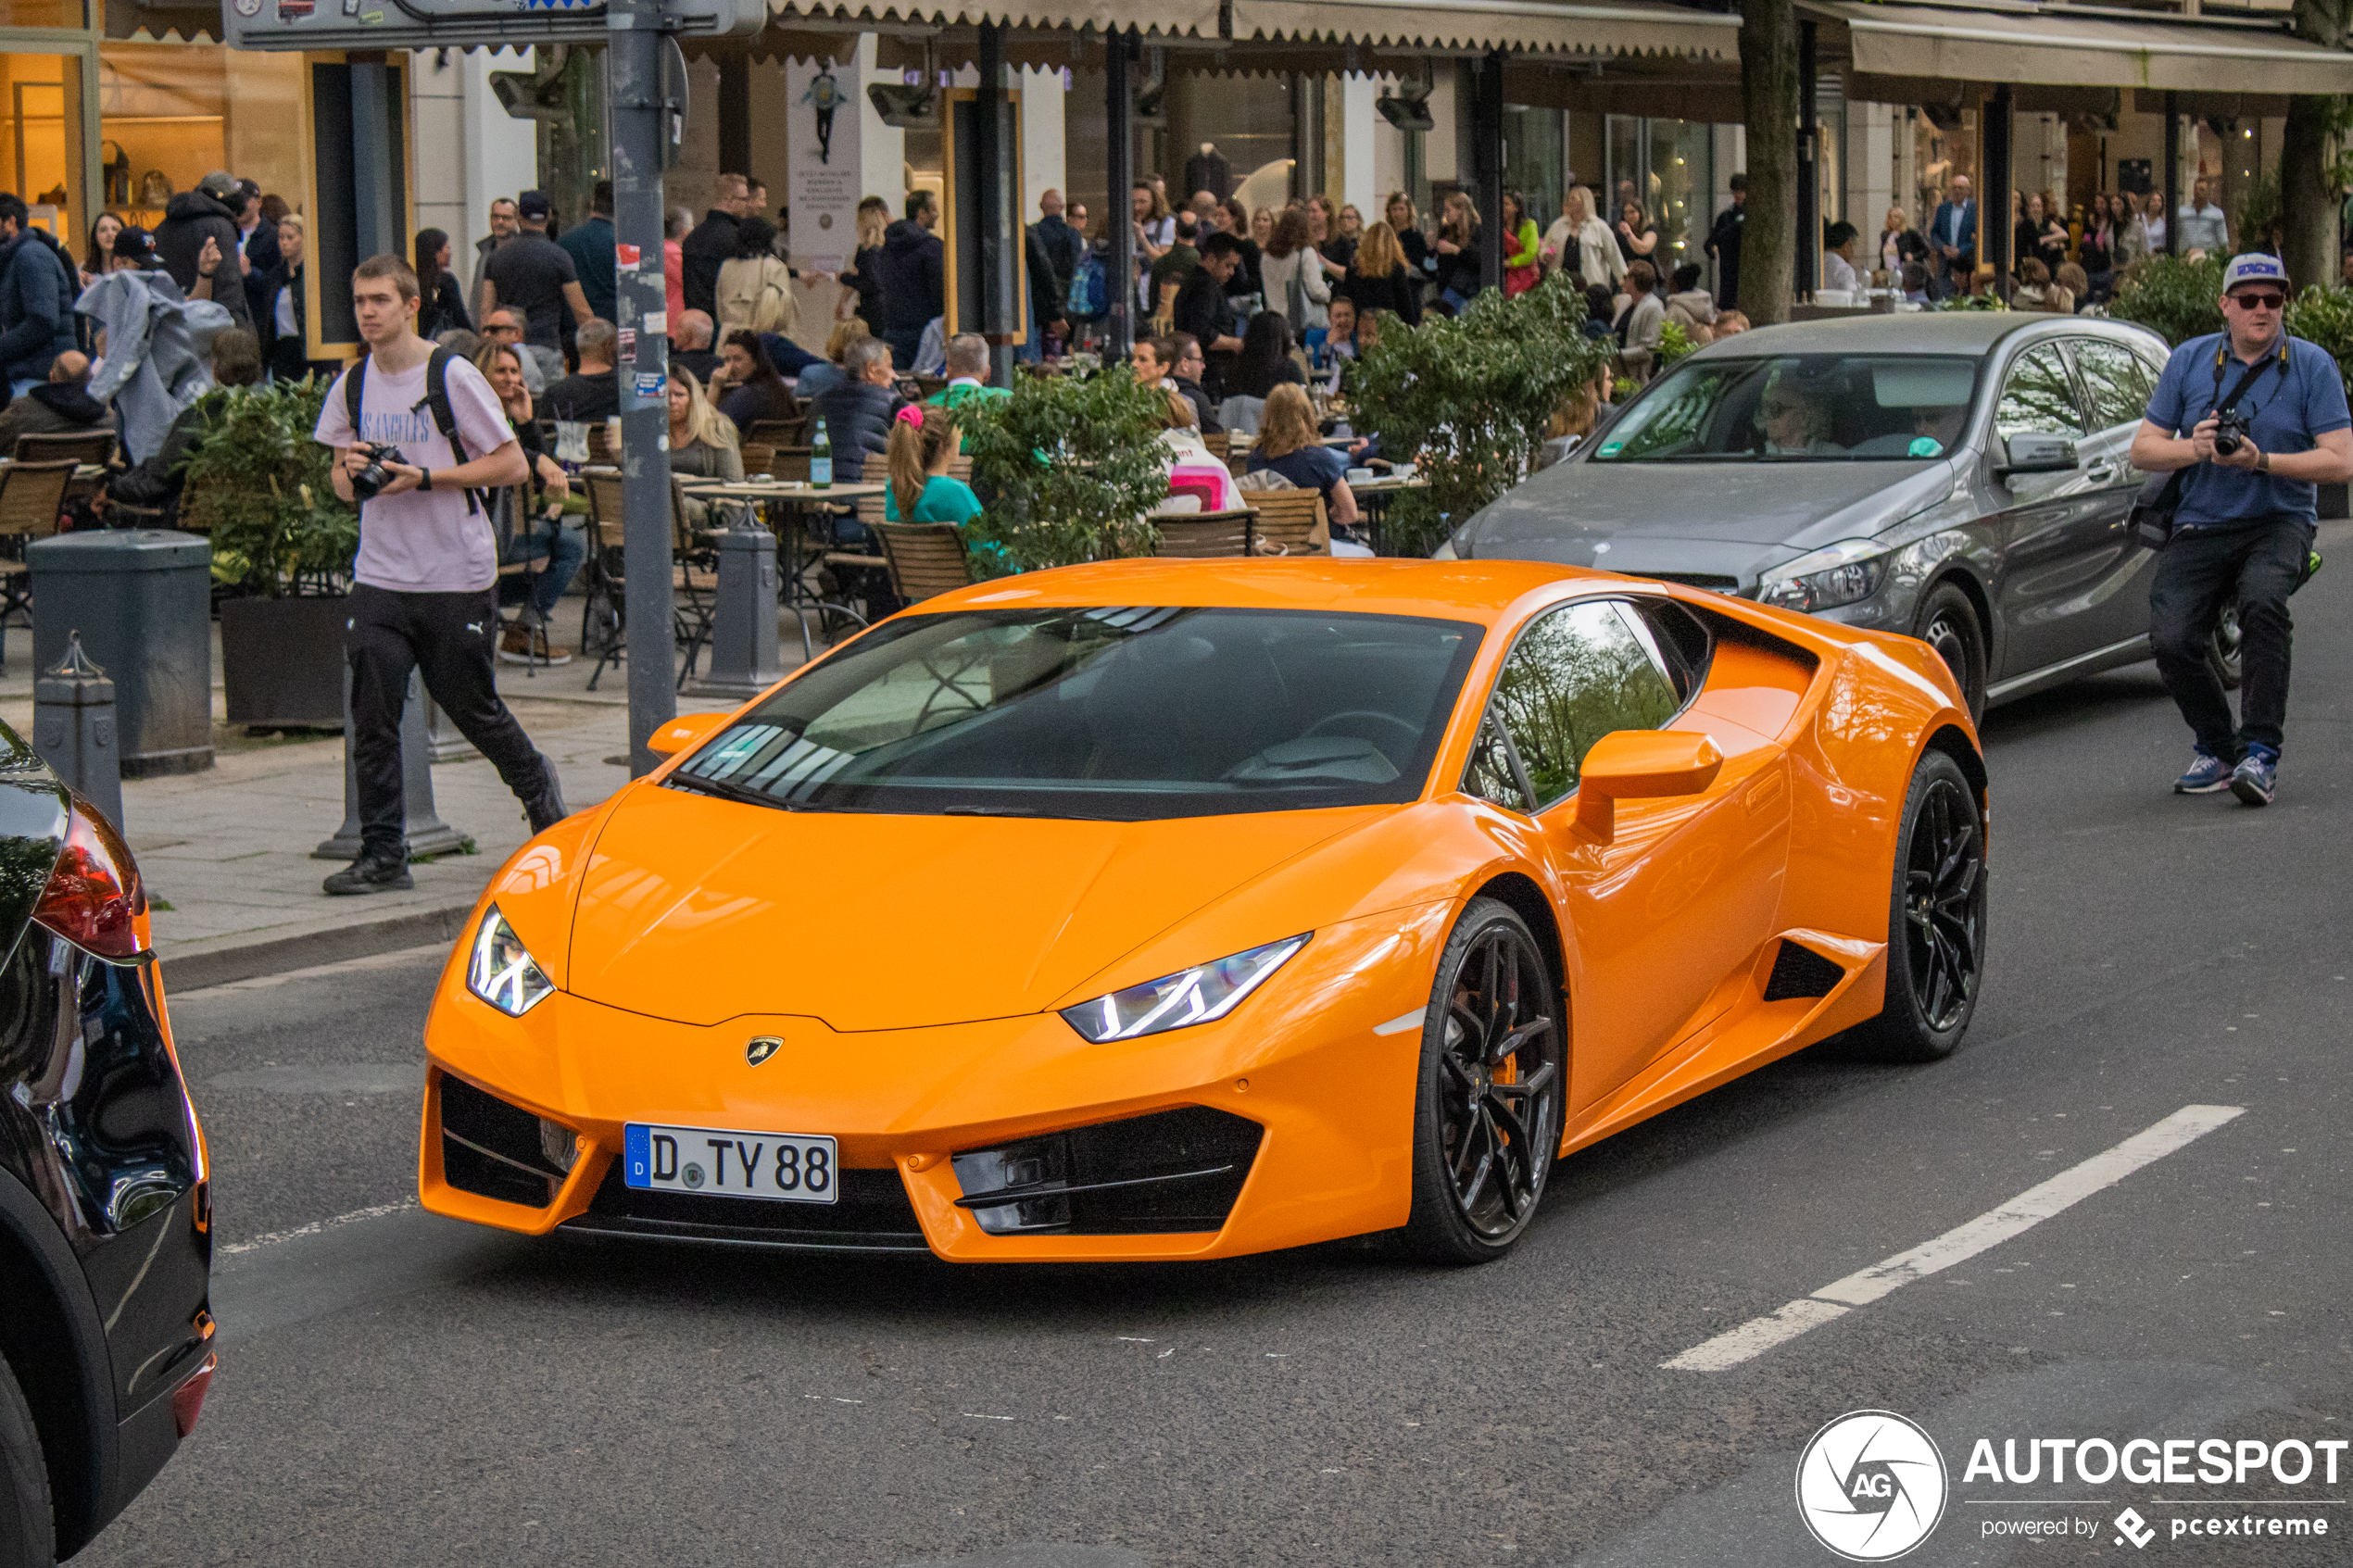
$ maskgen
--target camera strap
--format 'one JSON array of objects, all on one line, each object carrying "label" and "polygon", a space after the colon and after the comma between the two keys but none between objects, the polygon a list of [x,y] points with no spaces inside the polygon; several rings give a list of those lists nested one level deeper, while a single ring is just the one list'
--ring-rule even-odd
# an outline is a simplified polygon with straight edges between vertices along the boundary
[{"label": "camera strap", "polygon": [[2289,363],[2288,334],[2283,328],[2276,351],[2247,368],[2226,399],[2221,395],[2222,378],[2231,358],[2227,332],[2218,345],[2212,372],[2213,401],[2208,414],[2218,413],[2224,408],[2235,407],[2265,372],[2276,366],[2284,379]]}]

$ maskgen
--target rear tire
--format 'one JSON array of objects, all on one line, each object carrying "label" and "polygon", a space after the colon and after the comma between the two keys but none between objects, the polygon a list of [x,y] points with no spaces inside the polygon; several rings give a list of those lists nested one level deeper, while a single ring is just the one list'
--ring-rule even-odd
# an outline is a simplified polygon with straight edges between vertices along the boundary
[{"label": "rear tire", "polygon": [[1561,996],[1541,948],[1523,919],[1505,903],[1485,897],[1473,899],[1450,935],[1441,957],[1426,1021],[1416,1087],[1412,1211],[1401,1239],[1405,1252],[1433,1262],[1476,1265],[1503,1257],[1524,1232],[1540,1199],[1560,1140],[1567,1082]]},{"label": "rear tire", "polygon": [[8,1365],[0,1360],[0,1568],[49,1568],[55,1560],[54,1516],[44,1452],[29,1407]]},{"label": "rear tire", "polygon": [[1988,658],[1985,633],[1970,598],[1961,589],[1949,582],[1937,586],[1922,602],[1916,621],[1915,635],[1935,648],[1952,672],[1960,688],[1972,722],[1982,720],[1985,702]]},{"label": "rear tire", "polygon": [[1951,1053],[1967,1031],[1982,985],[1987,898],[1983,822],[1975,793],[1951,756],[1931,750],[1917,767],[1906,796],[1894,871],[1886,957],[1886,993],[1881,1014],[1856,1030],[1855,1038],[1868,1054],[1884,1061],[1912,1063],[1936,1060]]}]

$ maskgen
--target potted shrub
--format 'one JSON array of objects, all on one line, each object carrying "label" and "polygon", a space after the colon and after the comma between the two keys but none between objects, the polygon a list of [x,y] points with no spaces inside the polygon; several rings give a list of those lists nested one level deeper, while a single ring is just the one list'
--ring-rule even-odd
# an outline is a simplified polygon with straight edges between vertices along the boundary
[{"label": "potted shrub", "polygon": [[1426,555],[1471,515],[1529,476],[1553,415],[1617,353],[1617,343],[1586,336],[1587,302],[1565,270],[1516,298],[1490,288],[1453,319],[1433,315],[1410,331],[1390,323],[1346,377],[1353,427],[1379,436],[1387,457],[1412,459],[1428,487],[1400,492],[1384,519],[1385,546],[1392,554]]},{"label": "potted shrub", "polygon": [[1159,535],[1145,513],[1167,495],[1166,466],[1157,441],[1166,406],[1164,393],[1137,384],[1124,363],[1088,378],[1020,376],[1006,397],[968,400],[955,411],[977,487],[989,497],[987,511],[968,527],[975,568],[984,576],[1151,553]]},{"label": "potted shrub", "polygon": [[345,593],[358,541],[358,511],[335,496],[330,480],[332,451],[311,439],[329,383],[318,377],[297,383],[214,391],[205,400],[206,434],[187,460],[181,512],[183,526],[210,534],[216,578],[232,591],[220,604],[228,721],[243,725],[341,727],[343,709]]}]

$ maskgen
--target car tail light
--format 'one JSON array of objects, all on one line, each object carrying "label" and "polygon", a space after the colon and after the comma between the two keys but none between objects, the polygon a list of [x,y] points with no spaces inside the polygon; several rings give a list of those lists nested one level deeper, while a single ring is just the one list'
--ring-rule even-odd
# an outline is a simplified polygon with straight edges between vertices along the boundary
[{"label": "car tail light", "polygon": [[171,1400],[178,1435],[182,1440],[196,1427],[208,1386],[218,1364],[218,1354],[208,1354],[203,1365],[172,1392]]},{"label": "car tail light", "polygon": [[64,843],[32,917],[47,928],[92,954],[113,960],[137,958],[145,944],[139,927],[147,904],[133,859],[120,836],[106,819],[77,799],[71,808]]}]

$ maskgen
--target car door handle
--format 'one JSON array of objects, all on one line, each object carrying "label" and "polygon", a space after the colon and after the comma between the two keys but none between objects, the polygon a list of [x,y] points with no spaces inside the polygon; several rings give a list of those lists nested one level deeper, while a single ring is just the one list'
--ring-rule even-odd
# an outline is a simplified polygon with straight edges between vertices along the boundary
[{"label": "car door handle", "polygon": [[2087,478],[2095,484],[2106,485],[2115,482],[2120,472],[2118,465],[2112,461],[2101,460],[2089,465],[2084,471]]}]

